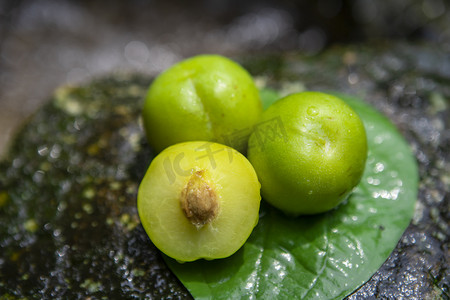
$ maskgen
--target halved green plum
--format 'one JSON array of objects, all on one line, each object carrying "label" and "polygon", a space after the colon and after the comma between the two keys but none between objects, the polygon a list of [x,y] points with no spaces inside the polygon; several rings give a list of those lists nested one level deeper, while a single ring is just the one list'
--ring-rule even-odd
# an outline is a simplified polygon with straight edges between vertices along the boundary
[{"label": "halved green plum", "polygon": [[210,142],[198,141],[181,143],[168,147],[155,157],[148,169],[140,185],[138,195],[138,212],[143,226],[151,240],[163,253],[179,261],[193,261],[201,258],[210,259],[224,258],[233,254],[243,245],[258,222],[260,201],[260,185],[253,167],[247,159],[237,151],[227,146]]}]

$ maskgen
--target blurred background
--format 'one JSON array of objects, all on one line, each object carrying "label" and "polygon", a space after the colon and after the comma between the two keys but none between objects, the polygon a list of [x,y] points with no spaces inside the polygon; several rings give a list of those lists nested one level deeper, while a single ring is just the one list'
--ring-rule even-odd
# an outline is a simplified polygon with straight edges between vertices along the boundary
[{"label": "blurred background", "polygon": [[307,55],[313,55],[339,44],[402,40],[412,43],[432,43],[450,54],[450,3],[446,0],[319,0],[315,1],[289,0],[193,0],[189,1],[181,0],[78,1],[72,0],[0,0],[0,157],[5,151],[7,143],[22,122],[50,97],[55,88],[63,84],[78,84],[98,76],[120,70],[155,75],[174,63],[186,57],[201,53],[217,53],[233,57],[244,55],[299,51]]}]

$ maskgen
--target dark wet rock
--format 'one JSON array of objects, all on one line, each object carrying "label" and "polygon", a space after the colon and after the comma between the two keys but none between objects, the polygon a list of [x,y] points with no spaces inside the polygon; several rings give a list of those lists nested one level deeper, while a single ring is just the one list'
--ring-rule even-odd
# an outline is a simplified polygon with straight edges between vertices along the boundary
[{"label": "dark wet rock", "polygon": [[[140,111],[144,95],[151,79],[139,75],[114,74],[81,87],[62,87],[56,91],[52,100],[35,114],[18,133],[6,159],[0,165],[0,294],[6,298],[67,299],[122,299],[151,298],[182,299],[190,297],[188,293],[166,266],[156,248],[152,245],[140,224],[136,209],[137,188],[153,155],[146,142],[140,126]],[[286,92],[303,90],[335,90],[358,96],[371,104],[392,120],[411,145],[420,166],[420,180],[419,198],[414,219],[388,260],[369,281],[351,295],[348,299],[422,299],[449,298],[449,207],[450,165],[449,161],[450,137],[449,122],[450,106],[450,56],[437,48],[426,45],[411,45],[399,43],[335,47],[317,56],[304,56],[294,53],[239,58],[255,76],[257,82]]]},{"label": "dark wet rock", "polygon": [[20,297],[29,296],[48,299],[61,298],[67,299],[92,297],[96,299],[161,298],[179,299],[187,297],[188,293],[167,268],[156,248],[152,245],[140,224],[136,209],[136,196],[138,185],[153,155],[144,142],[139,124],[139,117],[142,100],[150,80],[136,76],[114,75],[79,88],[64,87],[57,90],[52,101],[36,113],[19,133],[11,149],[9,158],[1,164],[0,187],[0,245],[3,250],[0,259],[0,293]]}]

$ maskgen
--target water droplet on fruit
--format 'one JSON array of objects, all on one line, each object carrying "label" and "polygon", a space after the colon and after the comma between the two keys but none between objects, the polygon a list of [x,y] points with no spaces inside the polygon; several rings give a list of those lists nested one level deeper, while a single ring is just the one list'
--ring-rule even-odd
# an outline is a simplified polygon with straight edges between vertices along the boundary
[{"label": "water droplet on fruit", "polygon": [[318,111],[316,107],[312,106],[310,106],[307,110],[307,114],[311,116],[317,116],[319,112]]}]

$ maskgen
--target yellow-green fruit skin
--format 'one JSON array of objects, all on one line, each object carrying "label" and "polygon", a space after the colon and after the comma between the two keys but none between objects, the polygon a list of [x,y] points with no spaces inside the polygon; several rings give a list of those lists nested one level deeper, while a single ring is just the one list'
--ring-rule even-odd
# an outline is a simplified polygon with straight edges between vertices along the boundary
[{"label": "yellow-green fruit skin", "polygon": [[[215,259],[228,257],[237,251],[245,242],[258,222],[260,201],[260,185],[256,173],[248,160],[236,150],[221,144],[202,141],[195,141],[176,144],[165,149],[153,159],[139,187],[137,203],[139,216],[144,228],[154,245],[167,255],[179,261],[193,261],[201,258],[208,259]],[[217,196],[218,204],[218,213],[212,221],[200,228],[192,224],[183,212],[180,202],[180,196],[193,174],[201,170],[208,176],[210,184]]]},{"label": "yellow-green fruit skin", "polygon": [[273,123],[273,126],[265,131],[256,129],[249,138],[248,157],[255,169],[262,186],[261,190],[263,199],[290,215],[313,214],[325,212],[335,207],[346,198],[360,180],[364,171],[367,154],[367,142],[364,126],[358,115],[345,102],[334,96],[318,92],[304,92],[290,95],[274,103],[263,113],[260,125]]},{"label": "yellow-green fruit skin", "polygon": [[143,120],[145,131],[151,146],[158,152],[170,145],[181,142],[198,140],[213,141],[233,147],[242,153],[246,151],[248,138],[251,132],[252,126],[256,123],[262,112],[262,106],[258,91],[249,73],[238,64],[227,58],[217,55],[199,55],[177,63],[159,75],[151,85],[147,94],[143,110]]}]

